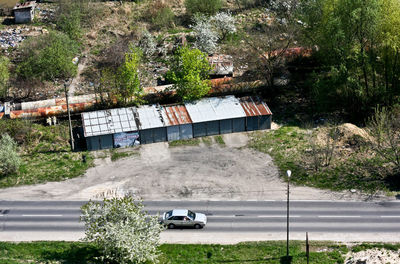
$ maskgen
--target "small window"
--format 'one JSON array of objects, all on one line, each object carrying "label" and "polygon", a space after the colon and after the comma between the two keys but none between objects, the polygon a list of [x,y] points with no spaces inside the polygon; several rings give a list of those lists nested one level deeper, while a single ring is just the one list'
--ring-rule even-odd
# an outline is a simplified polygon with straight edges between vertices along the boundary
[{"label": "small window", "polygon": [[183,218],[185,217],[181,216],[175,216],[173,220],[183,221]]}]

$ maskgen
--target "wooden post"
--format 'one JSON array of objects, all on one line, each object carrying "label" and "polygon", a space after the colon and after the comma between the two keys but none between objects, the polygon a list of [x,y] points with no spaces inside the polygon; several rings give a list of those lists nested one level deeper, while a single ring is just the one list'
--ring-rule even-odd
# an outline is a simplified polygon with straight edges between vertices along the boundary
[{"label": "wooden post", "polygon": [[308,232],[306,232],[306,250],[307,264],[309,264],[309,243],[308,236]]}]

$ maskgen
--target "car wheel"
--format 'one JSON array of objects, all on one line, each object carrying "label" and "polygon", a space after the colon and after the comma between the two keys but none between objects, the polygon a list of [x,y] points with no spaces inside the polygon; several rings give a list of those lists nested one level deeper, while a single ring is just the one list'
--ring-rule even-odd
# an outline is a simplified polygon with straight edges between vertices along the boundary
[{"label": "car wheel", "polygon": [[203,227],[201,225],[197,224],[195,224],[194,227],[196,229],[200,229]]},{"label": "car wheel", "polygon": [[173,224],[169,224],[168,227],[168,229],[174,229],[175,227],[175,225]]}]

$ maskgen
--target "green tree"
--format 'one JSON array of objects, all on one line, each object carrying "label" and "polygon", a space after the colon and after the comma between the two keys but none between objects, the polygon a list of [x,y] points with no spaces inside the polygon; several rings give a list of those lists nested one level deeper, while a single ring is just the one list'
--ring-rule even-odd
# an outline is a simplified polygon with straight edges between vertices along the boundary
[{"label": "green tree", "polygon": [[206,54],[197,49],[191,49],[185,46],[186,47],[179,48],[171,59],[169,63],[170,70],[166,73],[166,79],[174,84],[178,96],[184,100],[193,100],[198,99],[206,95],[211,90],[211,84],[209,80],[209,73],[212,68],[209,64]]},{"label": "green tree", "polygon": [[185,0],[185,2],[186,12],[191,15],[198,13],[200,13],[208,15],[213,15],[217,12],[222,8],[223,1],[221,0]]},{"label": "green tree", "polygon": [[125,54],[125,59],[123,64],[119,68],[116,75],[117,81],[117,91],[119,97],[124,104],[131,101],[135,96],[135,99],[139,98],[142,93],[142,88],[140,84],[139,73],[139,68],[141,60],[142,54],[141,50],[137,48],[131,47],[129,52]]},{"label": "green tree", "polygon": [[3,134],[0,140],[0,175],[2,176],[6,176],[17,172],[21,164],[21,160],[18,154],[17,149],[17,145],[15,141],[6,133],[7,134]]},{"label": "green tree", "polygon": [[132,197],[127,196],[123,198],[104,199],[103,202],[97,202],[91,201],[83,206],[81,220],[85,225],[85,240],[96,243],[99,247],[102,253],[102,260],[114,263],[141,263],[156,262],[159,252],[158,250],[160,234],[163,228],[158,222],[158,216],[149,216],[144,210],[143,204],[139,201],[135,201]]},{"label": "green tree", "polygon": [[0,97],[6,97],[8,94],[8,83],[10,76],[9,70],[9,66],[10,62],[8,58],[4,56],[1,56],[0,59]]},{"label": "green tree", "polygon": [[39,36],[31,39],[24,42],[21,48],[22,52],[21,61],[18,65],[16,71],[19,78],[26,79],[36,79],[53,81],[57,78],[69,78],[75,76],[77,71],[77,66],[73,64],[72,60],[78,51],[78,46],[76,42],[72,40],[66,35],[62,33],[52,32],[48,34]]}]

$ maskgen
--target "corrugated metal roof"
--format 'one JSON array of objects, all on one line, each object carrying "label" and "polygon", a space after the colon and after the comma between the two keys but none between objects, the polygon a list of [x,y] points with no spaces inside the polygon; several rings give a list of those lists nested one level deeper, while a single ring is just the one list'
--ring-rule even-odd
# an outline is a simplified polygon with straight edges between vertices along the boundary
[{"label": "corrugated metal roof", "polygon": [[260,99],[256,97],[243,97],[239,99],[240,103],[244,110],[247,116],[253,116],[268,115],[272,115],[272,113],[266,103],[264,102]]},{"label": "corrugated metal roof", "polygon": [[246,115],[243,109],[240,104],[239,100],[233,96],[228,96],[224,97],[219,97],[205,98],[195,102],[185,104],[187,110],[193,123],[197,123],[211,121],[229,119],[245,117]]},{"label": "corrugated metal roof", "polygon": [[135,116],[136,108],[132,107],[127,108],[123,108],[88,112],[82,113],[82,118],[83,126],[85,137],[104,135],[117,133],[121,132],[138,131],[137,126],[135,120]]},{"label": "corrugated metal roof", "polygon": [[165,106],[161,107],[161,113],[166,126],[170,126],[193,123],[184,105],[176,105],[174,106]]},{"label": "corrugated metal roof", "polygon": [[155,105],[145,105],[143,106],[142,106],[137,109],[139,121],[140,121],[140,129],[148,129],[155,128],[164,127],[164,123],[161,116],[159,111]]}]

